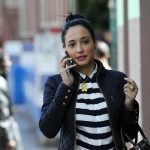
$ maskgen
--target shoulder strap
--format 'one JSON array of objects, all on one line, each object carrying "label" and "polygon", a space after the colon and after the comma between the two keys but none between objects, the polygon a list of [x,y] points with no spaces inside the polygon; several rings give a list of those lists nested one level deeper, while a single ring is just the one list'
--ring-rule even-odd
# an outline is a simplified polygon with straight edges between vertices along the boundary
[{"label": "shoulder strap", "polygon": [[[122,135],[122,137],[121,137],[123,141],[124,145],[125,143],[123,136],[124,133],[124,135],[134,147],[137,147],[137,142],[138,140],[136,135],[135,140],[135,142],[132,142],[134,141],[130,139],[130,138],[125,132],[121,131]],[[147,137],[145,136],[144,132],[140,126],[138,123],[138,133],[139,131],[143,138],[144,139],[149,142]],[[123,129],[122,128],[122,130],[123,130]]]},{"label": "shoulder strap", "polygon": [[138,129],[144,139],[146,139],[147,138],[144,133],[144,132],[138,123]]}]

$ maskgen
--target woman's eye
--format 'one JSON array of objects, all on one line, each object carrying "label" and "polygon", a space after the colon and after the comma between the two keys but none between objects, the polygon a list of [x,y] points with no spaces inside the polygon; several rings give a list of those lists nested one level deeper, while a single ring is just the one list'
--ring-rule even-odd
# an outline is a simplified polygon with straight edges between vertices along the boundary
[{"label": "woman's eye", "polygon": [[89,40],[84,40],[83,42],[84,44],[88,44],[89,42]]},{"label": "woman's eye", "polygon": [[76,45],[73,43],[71,43],[67,46],[70,47],[74,47]]}]

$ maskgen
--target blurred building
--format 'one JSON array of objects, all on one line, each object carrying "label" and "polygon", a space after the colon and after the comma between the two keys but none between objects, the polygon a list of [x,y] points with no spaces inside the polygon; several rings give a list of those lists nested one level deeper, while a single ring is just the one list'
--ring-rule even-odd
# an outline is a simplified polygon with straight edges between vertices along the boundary
[{"label": "blurred building", "polygon": [[20,37],[24,38],[28,38],[33,37],[35,33],[43,31],[48,31],[53,30],[58,31],[61,29],[64,22],[64,16],[73,8],[71,8],[73,1],[74,0],[20,0],[20,18],[19,22],[20,28]]},{"label": "blurred building", "polygon": [[18,22],[19,16],[18,12],[19,8],[19,4],[18,2],[20,1],[16,0],[0,0],[0,37],[1,37],[5,40],[7,40],[12,39],[10,40],[18,39],[19,37],[19,29],[18,31],[19,26]]},{"label": "blurred building", "polygon": [[149,88],[150,82],[150,70],[148,69],[150,65],[150,58],[149,60],[150,53],[149,48],[150,50],[150,32],[149,28],[150,24],[150,18],[148,14],[148,13],[150,9],[150,1],[144,0],[117,0],[117,6],[116,4],[117,12],[117,33],[118,39],[117,37],[118,53],[118,69],[128,74],[129,77],[135,79],[135,80],[139,87],[139,91],[137,99],[139,101],[140,105],[140,121],[147,136],[150,138],[150,108],[149,110],[150,102],[150,92]]},{"label": "blurred building", "polygon": [[72,8],[71,9],[73,2],[72,0],[20,0],[20,18],[19,22],[20,28],[20,37],[25,38],[32,38],[35,33],[43,31],[48,31],[53,30],[57,31],[61,30],[62,26],[64,22],[64,17]]},{"label": "blurred building", "polygon": [[30,38],[32,39],[34,35],[38,32],[45,30],[49,31],[52,30],[57,31],[61,29],[64,22],[64,17],[69,11],[74,12],[76,7],[76,2],[73,0],[0,0],[0,36],[4,36],[2,37],[7,40],[10,39],[26,39]]}]

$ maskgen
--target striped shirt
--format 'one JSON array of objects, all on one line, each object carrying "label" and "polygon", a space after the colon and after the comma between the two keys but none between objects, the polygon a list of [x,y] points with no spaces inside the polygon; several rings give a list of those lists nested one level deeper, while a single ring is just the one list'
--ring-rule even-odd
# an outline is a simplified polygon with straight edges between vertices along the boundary
[{"label": "striped shirt", "polygon": [[[103,95],[100,90],[96,81],[96,77],[97,67],[96,68],[90,76],[88,77],[80,73],[82,80],[79,87],[79,90],[77,98],[76,109],[76,149],[74,150],[113,150],[114,148],[114,144],[111,130],[110,125],[106,102]],[[81,89],[82,81],[86,81],[87,87],[87,91],[82,93]]]}]

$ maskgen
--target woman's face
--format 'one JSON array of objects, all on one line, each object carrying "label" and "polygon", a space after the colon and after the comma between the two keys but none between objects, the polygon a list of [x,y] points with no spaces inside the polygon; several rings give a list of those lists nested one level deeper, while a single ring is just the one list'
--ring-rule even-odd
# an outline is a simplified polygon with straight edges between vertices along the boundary
[{"label": "woman's face", "polygon": [[90,34],[88,30],[84,27],[80,25],[75,25],[77,26],[70,27],[67,31],[66,35],[65,36],[65,48],[69,54],[70,56],[77,65],[78,66],[86,66],[93,62],[94,57],[94,53],[95,43],[94,43]]}]

